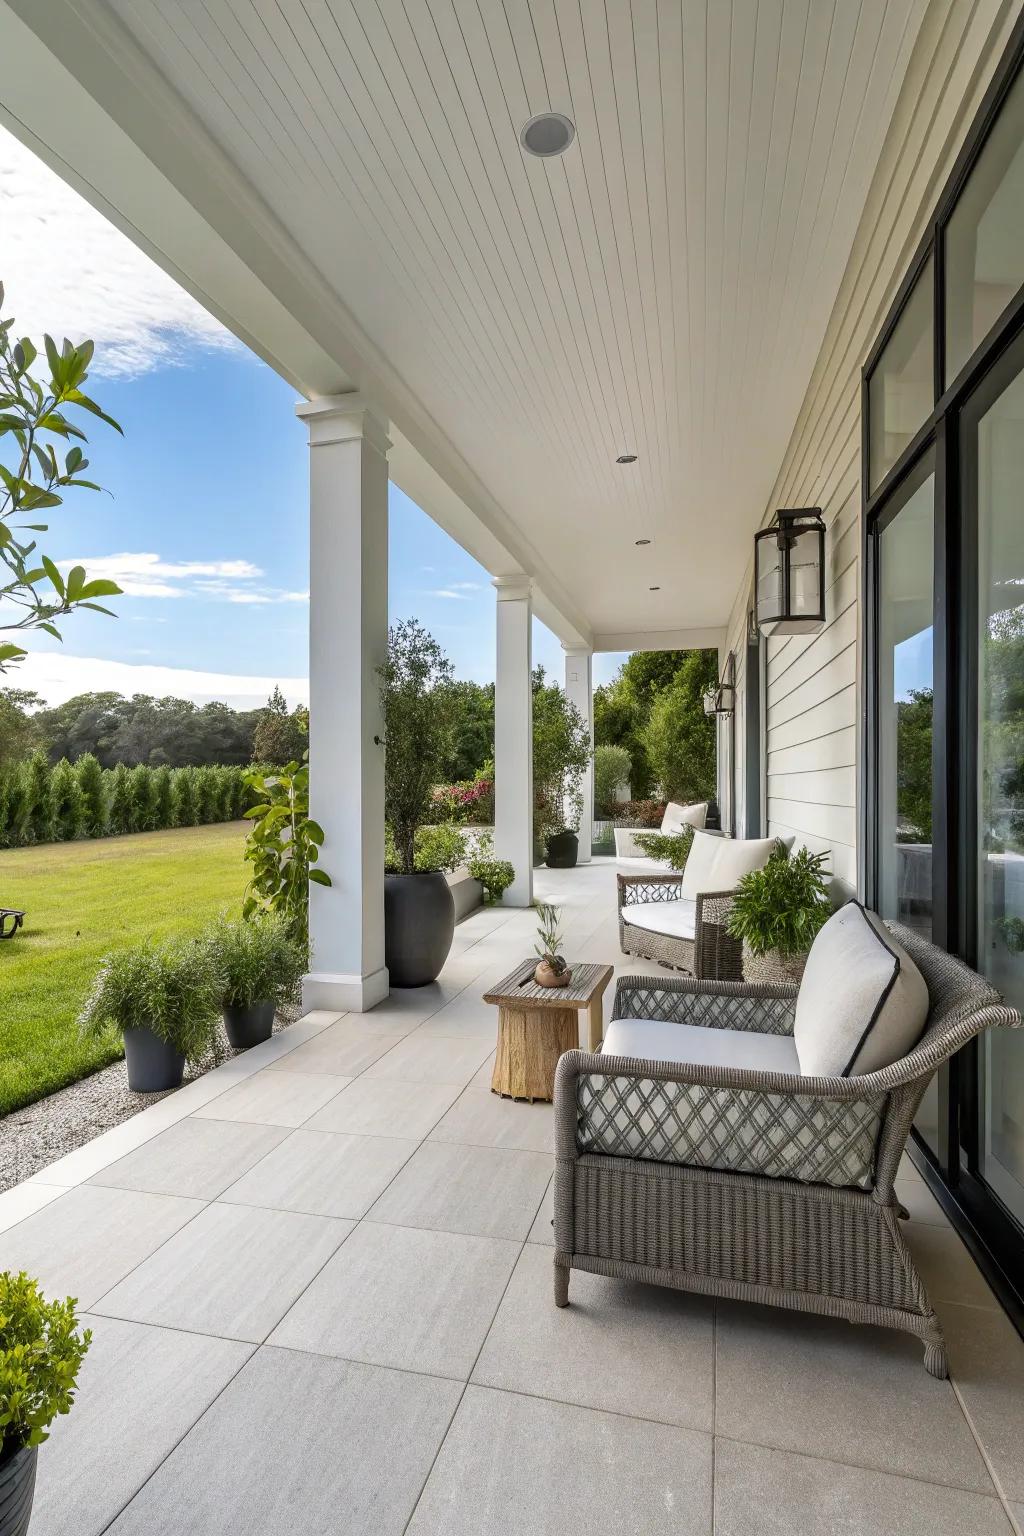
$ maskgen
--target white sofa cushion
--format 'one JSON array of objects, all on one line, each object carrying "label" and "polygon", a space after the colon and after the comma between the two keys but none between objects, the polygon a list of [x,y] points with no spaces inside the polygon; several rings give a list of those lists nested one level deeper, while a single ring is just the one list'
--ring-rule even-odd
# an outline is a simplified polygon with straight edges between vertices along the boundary
[{"label": "white sofa cushion", "polygon": [[676,835],[689,825],[700,830],[704,828],[708,809],[708,802],[685,805],[670,801],[666,807],[660,830],[663,835]]},{"label": "white sofa cushion", "polygon": [[614,1020],[605,1029],[602,1054],[631,1057],[652,1061],[729,1067],[798,1075],[801,1070],[792,1036],[686,1025],[663,1021],[624,1018]]},{"label": "white sofa cushion", "polygon": [[775,839],[739,839],[715,837],[704,831],[696,831],[683,873],[681,896],[694,901],[699,893],[732,891],[744,875],[764,866],[773,852]]},{"label": "white sofa cushion", "polygon": [[897,1062],[916,1045],[925,1027],[929,1008],[928,988],[914,961],[887,930],[877,916],[852,900],[832,915],[812,944],[797,997],[794,1036],[802,1074],[814,1076],[861,1076]]},{"label": "white sofa cushion", "polygon": [[626,923],[657,934],[691,940],[695,939],[696,902],[679,899],[668,901],[628,904],[621,911]]}]

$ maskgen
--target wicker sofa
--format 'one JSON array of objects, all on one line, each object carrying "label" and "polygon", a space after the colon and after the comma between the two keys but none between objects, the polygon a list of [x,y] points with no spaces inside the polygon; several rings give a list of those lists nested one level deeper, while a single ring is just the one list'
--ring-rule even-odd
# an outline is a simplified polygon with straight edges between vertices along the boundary
[{"label": "wicker sofa", "polygon": [[[738,1067],[570,1051],[558,1063],[555,1092],[554,1276],[556,1305],[567,1305],[571,1268],[908,1330],[925,1342],[925,1369],[940,1379],[948,1373],[943,1333],[898,1223],[906,1214],[894,1195],[894,1179],[921,1096],[939,1065],[984,1029],[1022,1023],[992,987],[963,964],[905,929],[890,924],[892,934],[913,958],[927,985],[929,1010],[926,1028],[916,1047],[889,1067],[860,1076],[804,1077],[776,1068],[763,1037],[792,1035],[797,987],[624,976],[618,982],[612,1019],[652,1021],[653,1041],[674,1025],[757,1033],[761,1063]],[[789,1043],[779,1039],[779,1063]]]}]

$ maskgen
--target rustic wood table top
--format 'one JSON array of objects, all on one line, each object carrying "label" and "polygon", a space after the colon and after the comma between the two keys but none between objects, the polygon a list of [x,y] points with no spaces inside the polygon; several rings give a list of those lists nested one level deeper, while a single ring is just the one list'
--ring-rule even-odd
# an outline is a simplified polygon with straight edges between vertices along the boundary
[{"label": "rustic wood table top", "polygon": [[589,1006],[595,998],[603,994],[613,974],[613,967],[607,964],[577,963],[570,966],[571,974],[569,985],[564,987],[544,987],[533,981],[533,974],[538,962],[536,958],[525,961],[485,993],[483,1000],[488,1003],[523,1006],[529,1008],[581,1009]]}]

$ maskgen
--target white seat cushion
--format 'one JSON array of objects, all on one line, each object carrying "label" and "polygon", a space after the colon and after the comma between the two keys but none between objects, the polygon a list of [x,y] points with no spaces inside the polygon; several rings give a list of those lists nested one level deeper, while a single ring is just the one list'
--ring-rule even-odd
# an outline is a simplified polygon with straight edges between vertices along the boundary
[{"label": "white seat cushion", "polygon": [[765,866],[775,847],[775,839],[737,839],[716,837],[698,829],[695,833],[683,874],[681,893],[683,898],[694,900],[699,893],[725,892],[734,890],[742,876]]},{"label": "white seat cushion", "polygon": [[794,1036],[803,1075],[858,1076],[893,1064],[913,1049],[925,1028],[929,1007],[928,987],[913,960],[888,931],[877,916],[852,900],[832,915],[812,944],[797,997]]},{"label": "white seat cushion", "polygon": [[696,905],[694,901],[676,900],[626,905],[622,910],[624,920],[629,924],[653,933],[691,940],[695,938]]},{"label": "white seat cushion", "polygon": [[687,826],[704,829],[708,807],[708,802],[685,805],[670,801],[666,807],[660,830],[663,835],[674,835],[679,833]]},{"label": "white seat cushion", "polygon": [[653,1061],[729,1067],[799,1075],[800,1067],[794,1042],[791,1036],[678,1024],[672,1022],[623,1018],[612,1021],[605,1030],[602,1054],[632,1057]]}]

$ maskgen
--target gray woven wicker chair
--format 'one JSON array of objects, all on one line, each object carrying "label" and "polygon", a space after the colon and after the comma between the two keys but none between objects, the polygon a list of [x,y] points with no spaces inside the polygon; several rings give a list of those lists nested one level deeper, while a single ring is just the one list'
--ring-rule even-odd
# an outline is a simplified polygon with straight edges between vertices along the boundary
[{"label": "gray woven wicker chair", "polygon": [[743,974],[742,944],[729,935],[724,926],[733,892],[719,892],[697,895],[695,906],[693,939],[656,931],[629,922],[629,906],[652,903],[675,903],[681,899],[682,875],[677,873],[643,874],[629,875],[618,873],[617,883],[620,948],[628,955],[653,960],[669,968],[687,972],[698,978],[741,981]]},{"label": "gray woven wicker chair", "polygon": [[[898,1223],[906,1214],[894,1195],[894,1179],[921,1096],[939,1065],[984,1029],[1022,1023],[992,987],[964,964],[896,924],[893,933],[915,960],[927,982],[931,1006],[925,1031],[917,1047],[893,1066],[858,1077],[820,1078],[708,1065],[690,1066],[570,1050],[558,1063],[555,1092],[554,1300],[565,1306],[571,1268],[903,1329],[924,1341],[926,1370],[942,1379],[948,1372],[943,1333]],[[796,987],[633,977],[619,979],[612,1018],[655,1019],[710,1028],[792,1034]]]}]

